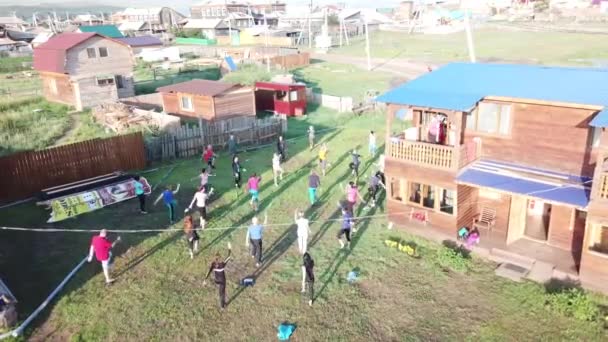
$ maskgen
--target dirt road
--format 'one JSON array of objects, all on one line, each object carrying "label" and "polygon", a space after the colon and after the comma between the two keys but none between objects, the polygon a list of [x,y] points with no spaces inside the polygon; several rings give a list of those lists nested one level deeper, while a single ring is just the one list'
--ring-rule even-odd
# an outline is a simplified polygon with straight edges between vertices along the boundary
[{"label": "dirt road", "polygon": [[[376,70],[391,73],[400,78],[407,80],[415,78],[427,72],[428,72],[428,67],[435,69],[436,65],[430,65],[425,63],[415,62],[404,59],[394,59],[372,58],[371,61],[372,70]],[[367,62],[366,58],[335,54],[323,54],[313,53],[311,58],[322,60],[329,62],[355,65],[364,69],[367,69]]]}]

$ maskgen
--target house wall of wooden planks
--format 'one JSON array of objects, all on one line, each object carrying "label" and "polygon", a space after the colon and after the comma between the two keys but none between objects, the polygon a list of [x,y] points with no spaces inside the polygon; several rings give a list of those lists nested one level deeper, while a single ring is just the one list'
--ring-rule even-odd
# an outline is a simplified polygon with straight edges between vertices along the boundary
[{"label": "house wall of wooden planks", "polygon": [[19,153],[0,158],[0,202],[19,200],[36,195],[41,189],[56,186],[121,170],[126,171],[140,169],[146,167],[146,158],[142,133],[138,132],[104,139],[95,139],[38,151],[31,151]]},{"label": "house wall of wooden planks", "polygon": [[203,122],[202,126],[183,126],[171,133],[155,138],[146,140],[146,155],[148,161],[164,161],[179,158],[189,157],[202,154],[203,148],[208,145],[212,145],[215,150],[226,148],[230,134],[234,135],[240,147],[269,143],[275,141],[279,135],[286,130],[286,119],[277,117],[271,117],[263,119],[258,119],[254,117],[238,117],[219,121]]}]

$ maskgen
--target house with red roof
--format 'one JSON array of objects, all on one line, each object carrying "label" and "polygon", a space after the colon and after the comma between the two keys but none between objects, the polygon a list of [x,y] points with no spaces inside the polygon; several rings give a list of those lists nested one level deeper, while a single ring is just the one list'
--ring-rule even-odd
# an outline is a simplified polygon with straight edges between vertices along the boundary
[{"label": "house with red roof", "polygon": [[113,102],[120,98],[134,96],[133,68],[134,60],[131,49],[127,43],[104,36],[94,32],[89,33],[63,33],[55,36],[34,49],[34,67],[39,73],[42,80],[44,97],[49,101],[62,103],[73,106],[78,110],[108,102]]}]

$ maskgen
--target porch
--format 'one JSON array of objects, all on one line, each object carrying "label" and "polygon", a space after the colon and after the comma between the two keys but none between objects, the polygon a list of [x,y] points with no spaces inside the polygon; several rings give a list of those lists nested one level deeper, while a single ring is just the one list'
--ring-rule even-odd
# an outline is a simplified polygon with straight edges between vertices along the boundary
[{"label": "porch", "polygon": [[401,135],[390,138],[390,142],[387,146],[387,157],[424,167],[455,172],[475,161],[481,155],[477,144],[473,142],[457,146],[442,145],[438,144],[419,141],[412,141],[404,139]]},{"label": "porch", "polygon": [[[540,282],[546,282],[552,278],[578,280],[578,258],[571,252],[523,237],[507,245],[505,235],[495,234],[482,229],[479,244],[471,248],[472,252],[476,255],[498,263],[529,264],[531,272],[535,267],[542,267],[550,272],[544,272],[546,276],[541,278],[531,279]],[[456,238],[456,228],[452,234],[448,230],[435,226],[411,221],[403,225],[404,230],[410,233],[438,243],[449,241],[460,243]]]}]

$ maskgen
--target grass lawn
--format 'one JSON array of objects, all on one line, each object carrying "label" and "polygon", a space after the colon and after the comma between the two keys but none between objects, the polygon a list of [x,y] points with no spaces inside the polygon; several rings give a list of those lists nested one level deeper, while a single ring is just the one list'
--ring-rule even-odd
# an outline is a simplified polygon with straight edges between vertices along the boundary
[{"label": "grass lawn", "polygon": [[[607,36],[600,34],[588,34],[552,32],[535,32],[500,30],[488,28],[474,29],[474,40],[477,58],[481,61],[502,61],[520,63],[533,63],[567,65],[592,65],[594,60],[608,60],[608,46],[605,42]],[[371,56],[377,58],[406,58],[424,61],[435,62],[463,61],[468,60],[465,32],[442,35],[409,35],[405,33],[381,32],[373,32],[370,37]],[[357,39],[349,46],[333,50],[334,53],[354,55],[365,57],[365,39]]]},{"label": "grass lawn", "polygon": [[[373,128],[383,135],[384,115],[353,116],[324,111],[290,122],[290,136],[298,135],[311,123],[318,128],[340,126],[339,130],[325,132],[318,140],[328,142],[330,167],[327,176],[323,178],[319,205],[309,208],[307,202],[307,176],[311,167],[316,167],[316,151],[308,151],[306,138],[289,142],[285,179],[276,187],[272,184],[270,171],[272,147],[241,154],[245,174],[256,172],[262,175],[261,211],[269,215],[269,225],[264,234],[265,264],[257,270],[244,245],[245,231],[234,227],[246,225],[252,217],[247,196],[233,188],[228,158],[220,152],[217,176],[209,178],[217,192],[209,211],[211,220],[207,231],[201,233],[201,252],[190,261],[182,232],[165,232],[158,234],[122,234],[123,242],[116,247],[115,284],[105,288],[98,263],[85,265],[26,336],[38,339],[87,341],[102,340],[177,340],[276,341],[276,326],[285,320],[297,324],[293,341],[371,341],[484,340],[507,341],[546,340],[598,341],[607,339],[601,323],[577,320],[546,307],[547,295],[544,286],[532,283],[517,284],[493,276],[493,265],[478,260],[446,258],[446,248],[411,236],[399,229],[386,230],[387,222],[382,216],[360,221],[350,250],[340,250],[335,237],[340,223],[326,220],[339,216],[335,202],[343,196],[340,187],[350,179],[348,152],[354,147],[365,144],[368,131]],[[0,268],[6,281],[20,301],[22,317],[31,312],[86,253],[91,234],[6,232],[0,232]],[[161,206],[151,207],[148,215],[140,215],[133,200],[54,225],[67,228],[94,229],[102,227],[121,229],[182,228],[181,222],[169,227],[166,210]],[[300,260],[295,243],[295,228],[271,224],[292,222],[295,208],[305,209],[308,217],[314,221],[309,245],[316,264],[316,303],[311,309],[300,291]],[[201,166],[199,159],[187,159],[146,174],[152,184],[183,184],[178,195],[178,214],[189,203],[197,182],[189,180],[196,176]],[[227,241],[233,245],[233,259],[227,268],[229,307],[223,312],[217,308],[217,291],[213,284],[201,285],[211,259],[216,252],[226,252]],[[47,212],[29,203],[0,211],[0,224],[4,226],[46,226]],[[384,246],[384,239],[397,237],[418,243],[420,258],[413,258]],[[239,279],[252,274],[257,277],[256,286],[244,289],[237,286]],[[384,206],[366,211],[359,209],[359,215],[384,215]],[[373,168],[373,162],[364,151],[363,168],[367,175]],[[351,270],[359,272],[359,279],[351,285],[345,279]],[[158,189],[148,200],[158,196]]]},{"label": "grass lawn", "polygon": [[0,74],[0,103],[6,103],[33,98],[42,95],[42,85],[39,76],[34,72],[31,77],[20,72],[14,73],[6,73]]},{"label": "grass lawn", "polygon": [[8,104],[0,105],[0,147],[0,155],[5,155],[25,150],[38,149],[45,148],[52,145],[55,141],[65,133],[70,126],[70,119],[67,106],[51,103],[39,98],[18,101]]},{"label": "grass lawn", "polygon": [[388,73],[376,71],[368,71],[352,65],[323,62],[314,63],[314,59],[312,64],[303,68],[294,69],[291,72],[295,74],[298,80],[305,82],[308,86],[313,88],[315,92],[338,96],[348,96],[352,97],[357,101],[363,98],[367,90],[373,90],[381,92],[389,89],[389,82],[394,76]]}]

